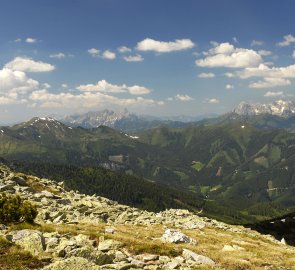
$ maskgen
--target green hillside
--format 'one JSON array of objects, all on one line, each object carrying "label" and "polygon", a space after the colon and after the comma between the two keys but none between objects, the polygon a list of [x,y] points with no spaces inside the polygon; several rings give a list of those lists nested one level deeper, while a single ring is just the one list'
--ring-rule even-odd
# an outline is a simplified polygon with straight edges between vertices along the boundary
[{"label": "green hillside", "polygon": [[[295,205],[294,197],[295,183],[295,169],[293,165],[295,161],[295,134],[280,129],[259,129],[251,125],[238,123],[209,125],[194,125],[184,128],[170,128],[163,126],[134,134],[128,134],[105,127],[88,130],[79,128],[70,128],[52,119],[43,119],[35,118],[28,122],[12,127],[3,127],[0,136],[0,156],[10,160],[26,161],[82,166],[102,167],[131,175],[142,177],[180,190],[193,192],[197,198],[204,198],[206,202],[203,208],[215,217],[224,216],[233,216],[237,219],[243,220],[245,216],[250,220],[255,219],[259,220],[280,215],[292,210]],[[58,179],[57,174],[53,177]]]}]

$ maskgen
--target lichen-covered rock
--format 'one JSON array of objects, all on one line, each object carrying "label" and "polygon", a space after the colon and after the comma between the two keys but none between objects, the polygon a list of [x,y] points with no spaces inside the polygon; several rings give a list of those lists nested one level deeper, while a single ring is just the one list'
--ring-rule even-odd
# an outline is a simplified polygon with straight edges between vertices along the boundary
[{"label": "lichen-covered rock", "polygon": [[6,235],[7,240],[11,241],[20,246],[25,250],[30,252],[33,255],[40,255],[45,249],[45,241],[43,236],[41,232],[33,230],[29,230],[27,229],[25,230],[13,231]]},{"label": "lichen-covered rock", "polygon": [[215,262],[213,260],[206,256],[200,255],[194,252],[187,249],[183,249],[183,251],[182,256],[187,260],[192,260],[198,265],[215,265]]},{"label": "lichen-covered rock", "polygon": [[161,236],[162,241],[170,243],[196,243],[196,241],[190,238],[181,232],[180,232],[176,230],[171,229],[167,229],[163,235],[162,234],[162,238]]},{"label": "lichen-covered rock", "polygon": [[43,268],[43,270],[100,270],[100,267],[91,262],[84,258],[80,257],[71,257],[64,260],[58,261],[57,261]]},{"label": "lichen-covered rock", "polygon": [[106,252],[110,250],[114,250],[119,248],[123,246],[124,245],[120,242],[115,240],[109,239],[105,239],[102,237],[100,237],[99,241],[98,250]]}]

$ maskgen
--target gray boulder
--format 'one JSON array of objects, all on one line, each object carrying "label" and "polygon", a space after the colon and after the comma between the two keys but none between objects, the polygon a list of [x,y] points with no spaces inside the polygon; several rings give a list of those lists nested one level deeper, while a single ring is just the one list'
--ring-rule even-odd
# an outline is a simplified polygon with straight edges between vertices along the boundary
[{"label": "gray boulder", "polygon": [[92,270],[98,270],[101,268],[100,267],[91,262],[90,263],[87,259],[80,257],[71,257],[64,260],[58,261],[49,265],[42,269],[45,270],[79,270],[83,269]]},{"label": "gray boulder", "polygon": [[198,254],[194,252],[187,249],[183,249],[183,251],[182,256],[187,260],[192,260],[198,265],[215,265],[215,262],[211,259],[208,257],[201,255]]},{"label": "gray boulder", "polygon": [[45,240],[41,232],[38,231],[25,229],[26,230],[13,231],[6,235],[7,240],[11,241],[20,246],[25,250],[30,252],[33,255],[38,255],[44,251],[45,249]]},{"label": "gray boulder", "polygon": [[190,238],[181,232],[180,232],[176,230],[171,229],[167,229],[163,235],[162,234],[162,238],[161,236],[162,241],[169,243],[196,243],[196,241]]}]

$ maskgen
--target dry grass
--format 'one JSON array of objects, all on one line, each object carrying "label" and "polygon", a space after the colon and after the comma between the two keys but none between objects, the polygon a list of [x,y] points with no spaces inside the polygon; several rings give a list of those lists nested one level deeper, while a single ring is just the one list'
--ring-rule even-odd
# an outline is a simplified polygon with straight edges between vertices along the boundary
[{"label": "dry grass", "polygon": [[[98,239],[102,236],[123,242],[130,252],[135,254],[144,253],[149,253],[172,256],[178,256],[184,247],[195,252],[212,258],[217,264],[214,268],[201,266],[194,269],[212,269],[241,270],[254,269],[252,270],[279,269],[295,269],[295,249],[271,242],[271,241],[261,236],[254,236],[246,233],[233,233],[233,232],[210,228],[206,228],[202,230],[182,230],[188,236],[198,241],[198,245],[182,244],[176,244],[162,243],[158,238],[163,234],[165,227],[160,225],[154,226],[117,225],[113,227],[117,231],[113,234],[104,234],[105,224],[93,225],[86,224],[72,225],[52,225],[44,224],[39,227],[35,225],[16,225],[12,229],[23,228],[34,228],[44,232],[49,232],[58,231],[59,233],[84,234],[88,235],[93,239]],[[245,249],[230,252],[222,251],[223,245],[237,245]]]},{"label": "dry grass", "polygon": [[0,237],[0,269],[3,270],[21,270],[36,269],[40,269],[40,268],[45,265],[41,261],[34,257],[28,252],[23,251],[20,247],[17,246],[10,243],[4,239]]}]

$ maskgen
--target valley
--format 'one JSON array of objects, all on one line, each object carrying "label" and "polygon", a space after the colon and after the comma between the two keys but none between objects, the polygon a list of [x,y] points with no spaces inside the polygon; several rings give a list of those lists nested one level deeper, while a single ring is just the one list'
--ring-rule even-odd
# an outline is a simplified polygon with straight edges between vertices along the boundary
[{"label": "valley", "polygon": [[[295,157],[293,149],[295,144],[295,134],[289,132],[282,129],[269,129],[259,128],[245,122],[212,124],[208,125],[191,123],[187,127],[179,128],[173,128],[162,125],[151,129],[130,134],[104,126],[89,129],[70,127],[52,118],[34,118],[29,121],[10,127],[1,127],[0,156],[10,161],[19,161],[19,169],[42,176],[57,179],[75,174],[69,172],[75,167],[65,167],[57,169],[53,166],[71,165],[77,167],[88,167],[109,169],[128,176],[124,176],[127,182],[138,184],[139,190],[148,184],[152,184],[161,191],[167,185],[175,190],[170,194],[176,194],[176,190],[185,194],[179,197],[188,197],[187,202],[182,198],[185,209],[191,205],[200,211],[201,207],[206,215],[232,223],[242,223],[247,224],[279,216],[294,211],[295,203],[293,197],[295,186],[295,173],[293,164]],[[108,189],[103,190],[100,177],[94,176],[93,181],[97,181],[96,188],[91,192],[106,196],[111,196],[112,191]],[[85,171],[80,174],[79,184],[71,182],[70,187],[76,186],[81,191],[90,194],[92,189],[87,189],[87,185],[83,185],[83,177],[89,177]],[[119,177],[115,176],[113,183],[120,182]],[[65,173],[58,176],[60,169]],[[128,203],[126,196],[122,203]],[[130,199],[131,205],[136,200]],[[133,206],[141,207],[144,203]],[[151,206],[150,210],[157,210]],[[114,175],[106,178],[112,179]]]}]

